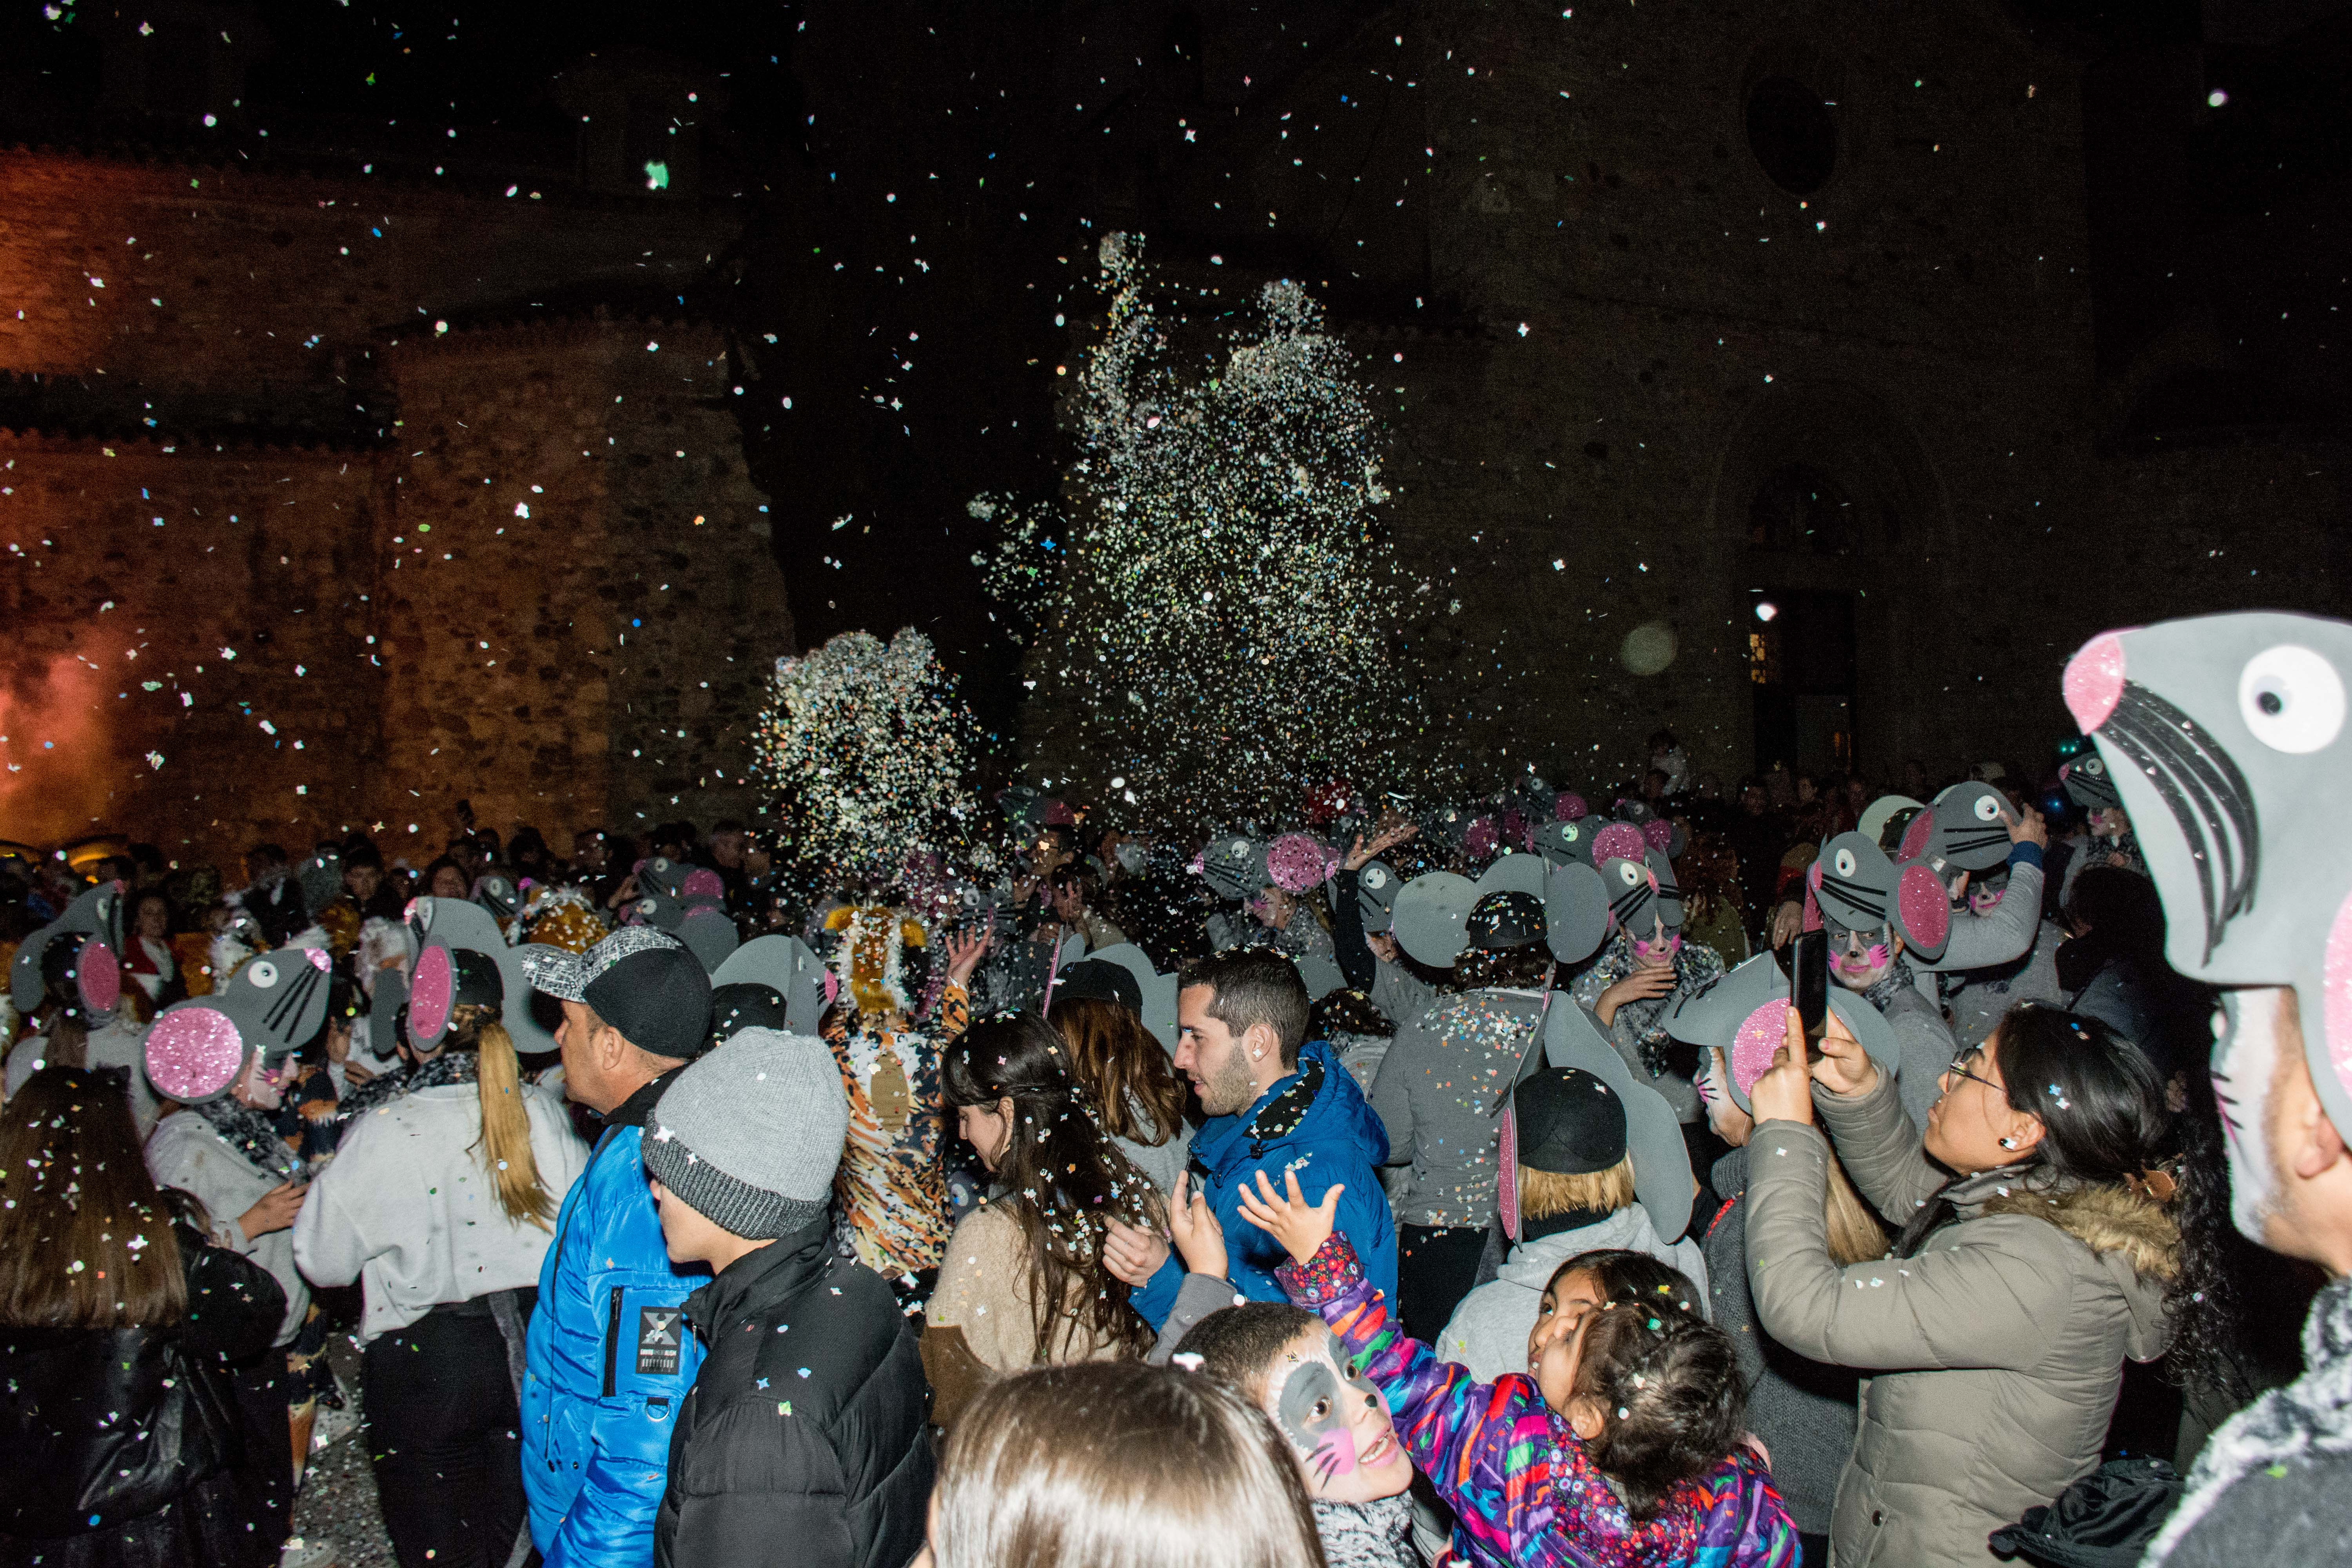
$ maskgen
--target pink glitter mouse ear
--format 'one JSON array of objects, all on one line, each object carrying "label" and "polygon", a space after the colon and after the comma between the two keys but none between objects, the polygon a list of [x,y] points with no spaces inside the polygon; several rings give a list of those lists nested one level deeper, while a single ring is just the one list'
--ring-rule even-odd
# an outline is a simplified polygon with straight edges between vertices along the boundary
[{"label": "pink glitter mouse ear", "polygon": [[685,901],[724,900],[725,886],[718,872],[705,868],[698,868],[687,876],[680,889],[680,898]]},{"label": "pink glitter mouse ear", "polygon": [[76,960],[76,975],[79,991],[86,1007],[94,1012],[110,1012],[119,1004],[121,988],[121,966],[120,958],[101,937],[93,936],[85,942]]},{"label": "pink glitter mouse ear", "polygon": [[143,1043],[147,1077],[160,1096],[185,1104],[203,1103],[225,1094],[243,1072],[248,1052],[238,1026],[227,1014],[201,1002],[183,1002],[164,1010],[150,1029]]},{"label": "pink glitter mouse ear", "polygon": [[1940,879],[1923,862],[1905,866],[1898,878],[1896,909],[1906,942],[1930,962],[1941,957],[1950,934],[1951,916],[1948,895]]},{"label": "pink glitter mouse ear", "polygon": [[1592,858],[1597,867],[1611,859],[1643,860],[1647,847],[1647,842],[1640,826],[1630,823],[1613,822],[1595,832],[1592,841]]},{"label": "pink glitter mouse ear", "polygon": [[1500,1134],[1497,1157],[1500,1222],[1507,1239],[1516,1241],[1518,1236],[1519,1206],[1516,1175],[1517,1167],[1515,1105],[1507,1100],[1500,1121]]},{"label": "pink glitter mouse ear", "polygon": [[1917,811],[1905,828],[1895,857],[1900,861],[1916,860],[1927,853],[1935,825],[1933,808]]},{"label": "pink glitter mouse ear", "polygon": [[429,1049],[436,1046],[447,1028],[455,990],[455,976],[450,952],[446,945],[434,942],[420,952],[411,984],[408,1026],[409,1037],[419,1047]]},{"label": "pink glitter mouse ear", "polygon": [[1738,1026],[1727,1057],[1727,1078],[1742,1108],[1747,1110],[1749,1091],[1754,1082],[1771,1068],[1774,1057],[1785,1039],[1785,1019],[1790,1003],[1785,996],[1771,999],[1754,1010]]}]

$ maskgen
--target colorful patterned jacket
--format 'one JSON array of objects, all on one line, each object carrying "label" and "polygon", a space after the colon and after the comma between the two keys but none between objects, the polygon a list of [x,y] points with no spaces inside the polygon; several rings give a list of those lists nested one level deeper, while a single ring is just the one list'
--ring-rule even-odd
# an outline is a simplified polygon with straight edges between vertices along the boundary
[{"label": "colorful patterned jacket", "polygon": [[1383,1296],[1370,1287],[1344,1236],[1334,1234],[1306,1267],[1286,1263],[1277,1275],[1293,1303],[1318,1311],[1386,1398],[1407,1453],[1457,1515],[1454,1534],[1444,1560],[1505,1568],[1795,1568],[1798,1537],[1764,1467],[1742,1449],[1676,1490],[1654,1519],[1635,1522],[1562,1417],[1545,1406],[1533,1378],[1511,1373],[1488,1384],[1475,1384],[1462,1366],[1439,1361],[1426,1345],[1406,1336],[1391,1322]]}]

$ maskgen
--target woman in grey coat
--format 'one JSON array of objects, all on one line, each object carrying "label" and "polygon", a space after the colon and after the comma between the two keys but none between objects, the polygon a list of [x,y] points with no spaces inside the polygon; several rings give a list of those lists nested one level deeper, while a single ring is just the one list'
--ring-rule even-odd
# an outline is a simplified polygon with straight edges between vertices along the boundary
[{"label": "woman in grey coat", "polygon": [[[1864,1370],[1858,1438],[1839,1483],[1830,1534],[1840,1566],[1992,1563],[1986,1538],[2096,1468],[2127,1358],[2147,1362],[2164,1351],[2184,1312],[2211,1310],[2196,1268],[2214,1249],[2181,1237],[2179,1215],[2215,1214],[2201,1190],[2219,1177],[2204,1159],[2158,1170],[2168,1129],[2162,1086],[2142,1056],[2094,1020],[2030,1005],[2011,1011],[1992,1038],[1951,1064],[1922,1133],[1905,1114],[1895,1088],[1833,1016],[1810,1078],[1799,1033],[1749,1093],[1758,1123],[1748,1152],[1748,1272],[1759,1323],[1780,1342],[1815,1360]],[[1822,1227],[1829,1145],[1813,1123],[1816,1108],[1863,1196],[1903,1231],[1889,1258],[1840,1268],[1829,1256]]]}]

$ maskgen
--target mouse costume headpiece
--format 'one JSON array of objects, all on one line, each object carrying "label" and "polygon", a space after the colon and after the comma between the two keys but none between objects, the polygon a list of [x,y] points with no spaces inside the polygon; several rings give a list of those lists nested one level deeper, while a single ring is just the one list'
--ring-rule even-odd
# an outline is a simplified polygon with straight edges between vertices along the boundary
[{"label": "mouse costume headpiece", "polygon": [[[1696,991],[1682,996],[1663,1020],[1667,1034],[1685,1043],[1725,1052],[1726,1079],[1733,1101],[1743,1112],[1751,1110],[1748,1095],[1754,1082],[1771,1067],[1776,1052],[1785,1041],[1785,1020],[1790,1003],[1790,980],[1769,951],[1748,959]],[[1833,984],[1827,992],[1830,1009],[1885,1074],[1892,1079],[1900,1064],[1900,1047],[1886,1018],[1862,995]]]},{"label": "mouse costume headpiece", "polygon": [[1660,850],[1649,849],[1630,857],[1613,855],[1601,863],[1599,873],[1612,925],[1637,939],[1647,939],[1661,921],[1669,932],[1678,931],[1684,920],[1684,905],[1669,858]]},{"label": "mouse costume headpiece", "polygon": [[1543,1027],[1543,1051],[1528,1053],[1501,1120],[1498,1156],[1498,1193],[1503,1227],[1515,1242],[1522,1237],[1517,1167],[1570,1174],[1605,1170],[1631,1152],[1637,1194],[1659,1235],[1668,1241],[1681,1236],[1689,1224],[1694,1190],[1688,1155],[1675,1112],[1655,1089],[1639,1079],[1580,1006],[1563,1005],[1550,1008]]},{"label": "mouse costume headpiece", "polygon": [[553,1035],[532,1016],[530,1005],[531,987],[524,967],[522,948],[509,945],[489,910],[470,900],[424,897],[411,902],[408,925],[415,942],[415,959],[409,974],[407,1029],[411,1042],[422,1051],[437,1049],[458,1006],[475,1005],[495,1006],[518,1054],[541,1054],[557,1049]]},{"label": "mouse costume headpiece", "polygon": [[1266,847],[1250,836],[1239,833],[1223,835],[1211,840],[1201,854],[1200,871],[1218,897],[1234,901],[1252,898],[1269,883]]},{"label": "mouse costume headpiece", "polygon": [[2115,774],[2104,756],[2094,753],[2079,756],[2062,765],[2059,772],[2060,780],[2070,802],[2077,808],[2085,812],[2118,806],[2123,803]]},{"label": "mouse costume headpiece", "polygon": [[121,994],[121,960],[124,950],[125,890],[121,881],[108,881],[84,890],[57,920],[29,934],[19,946],[11,965],[10,997],[19,1016],[30,1016],[43,1005],[46,989],[42,958],[50,945],[62,939],[82,938],[74,966],[75,984],[84,1008],[93,1013],[111,1012]]},{"label": "mouse costume headpiece", "polygon": [[1990,784],[1971,780],[1954,785],[1938,795],[1930,808],[1918,814],[1907,824],[1894,858],[1900,862],[1925,860],[1948,871],[1982,873],[2005,864],[2012,843],[2008,830],[2012,813],[2007,798]]},{"label": "mouse costume headpiece", "polygon": [[514,883],[504,876],[493,873],[485,875],[477,881],[472,895],[473,900],[494,917],[504,931],[521,911],[523,900]]},{"label": "mouse costume headpiece", "polygon": [[1340,858],[1308,835],[1293,832],[1276,837],[1265,849],[1266,873],[1272,884],[1294,894],[1304,894],[1321,885],[1338,868]]},{"label": "mouse costume headpiece", "polygon": [[722,1043],[744,1028],[759,1026],[795,1035],[815,1036],[825,1004],[825,967],[798,937],[769,933],[736,948],[711,973],[712,1046]]},{"label": "mouse costume headpiece", "polygon": [[2324,1108],[2338,1130],[2352,1130],[2352,837],[2343,826],[2352,801],[2352,731],[2347,731],[2347,689],[2352,689],[2352,623],[2286,613],[2252,612],[2189,618],[2094,637],[2068,664],[2063,687],[2070,711],[2096,745],[2167,910],[2167,960],[2182,976],[2218,987],[2292,986],[2296,995],[2306,1059]]},{"label": "mouse costume headpiece", "polygon": [[1546,860],[1556,866],[1576,862],[1591,865],[1591,846],[1596,827],[1590,818],[1556,820],[1538,826],[1533,835],[1533,848]]},{"label": "mouse costume headpiece", "polygon": [[1422,963],[1443,968],[1454,966],[1470,942],[1469,916],[1481,901],[1496,893],[1519,893],[1540,904],[1543,913],[1543,936],[1555,960],[1573,965],[1591,954],[1607,934],[1608,910],[1600,878],[1590,867],[1573,863],[1553,867],[1538,855],[1512,854],[1500,857],[1476,881],[1448,872],[1430,872],[1405,884],[1391,910],[1395,937],[1406,952]]},{"label": "mouse costume headpiece", "polygon": [[255,957],[238,968],[220,991],[168,1006],[157,1017],[142,1043],[147,1079],[160,1096],[184,1104],[203,1104],[226,1094],[257,1058],[266,1066],[292,1053],[316,1036],[325,1022],[331,990],[329,955],[320,949],[284,948]]},{"label": "mouse costume headpiece", "polygon": [[1950,937],[1951,915],[1948,889],[1927,864],[1916,860],[1899,866],[1860,832],[1847,832],[1828,840],[1806,874],[1810,903],[1820,922],[1843,930],[1872,932],[1889,928],[1927,963],[1940,958]]},{"label": "mouse costume headpiece", "polygon": [[[1928,809],[1926,804],[1898,793],[1878,796],[1860,812],[1855,829],[1891,854],[1897,854],[1896,846],[1920,815]],[[1910,855],[1897,855],[1902,858],[1916,858]]]},{"label": "mouse costume headpiece", "polygon": [[1361,867],[1357,878],[1358,903],[1366,935],[1373,935],[1390,931],[1392,924],[1392,910],[1404,882],[1397,871],[1382,861],[1373,860]]},{"label": "mouse costume headpiece", "polygon": [[1124,942],[1097,949],[1061,969],[1048,1005],[1066,1000],[1091,998],[1115,1001],[1138,1015],[1147,1031],[1172,1054],[1176,1045],[1179,975],[1157,972],[1148,955],[1137,945]]}]

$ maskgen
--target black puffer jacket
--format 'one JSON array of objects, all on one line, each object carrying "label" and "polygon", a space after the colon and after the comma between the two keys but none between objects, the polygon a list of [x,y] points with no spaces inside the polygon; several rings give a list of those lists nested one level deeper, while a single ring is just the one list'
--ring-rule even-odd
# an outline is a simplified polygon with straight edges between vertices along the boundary
[{"label": "black puffer jacket", "polygon": [[887,1284],[833,1246],[828,1222],[821,1221],[740,1258],[685,1300],[687,1318],[710,1348],[679,1415],[656,1534],[656,1567],[734,1568],[770,1563],[804,1568],[899,1568],[922,1543],[934,1463],[925,1411],[925,1383],[916,1338]]},{"label": "black puffer jacket", "polygon": [[188,1317],[175,1328],[101,1330],[0,1326],[0,1447],[15,1482],[0,1489],[0,1564],[41,1563],[46,1568],[179,1568],[191,1563],[229,1568],[275,1562],[284,1529],[268,1523],[255,1447],[243,1427],[226,1365],[268,1351],[285,1310],[282,1290],[267,1271],[236,1253],[207,1245],[193,1228],[176,1226],[188,1299]]}]

